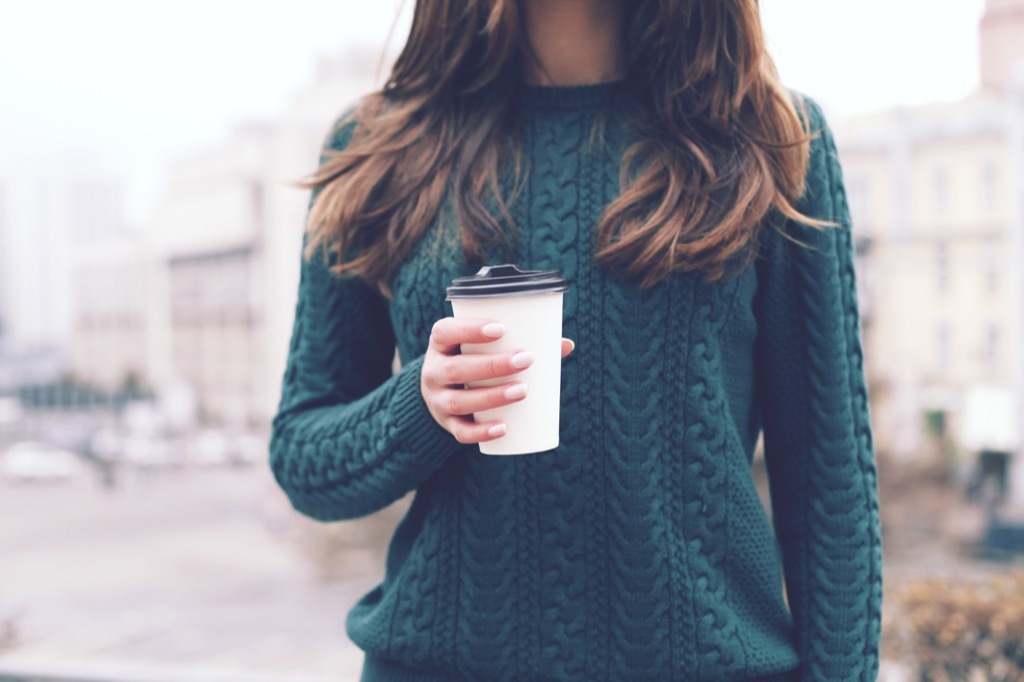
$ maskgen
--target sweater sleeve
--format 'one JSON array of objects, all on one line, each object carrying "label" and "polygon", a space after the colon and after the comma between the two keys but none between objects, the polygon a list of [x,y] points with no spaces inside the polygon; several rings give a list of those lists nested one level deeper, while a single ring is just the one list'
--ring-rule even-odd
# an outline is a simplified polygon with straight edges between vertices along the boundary
[{"label": "sweater sleeve", "polygon": [[[316,519],[327,521],[360,517],[381,509],[419,485],[458,447],[457,441],[433,420],[421,396],[419,380],[423,356],[413,359],[392,375],[395,340],[386,299],[361,279],[333,276],[320,251],[301,263],[297,303],[278,411],[273,419],[269,449],[271,471],[297,511]],[[327,148],[341,148],[351,133],[343,129],[329,140]]]},{"label": "sweater sleeve", "polygon": [[802,679],[816,682],[876,680],[878,668],[882,589],[882,564],[875,461],[863,360],[850,219],[835,142],[819,107],[806,99],[811,130],[820,132],[812,143],[805,193],[797,205],[803,214],[839,224],[822,230],[788,221],[786,231],[812,248],[803,247],[773,232],[758,265],[756,378],[775,530],[782,554],[788,602],[792,611]]}]

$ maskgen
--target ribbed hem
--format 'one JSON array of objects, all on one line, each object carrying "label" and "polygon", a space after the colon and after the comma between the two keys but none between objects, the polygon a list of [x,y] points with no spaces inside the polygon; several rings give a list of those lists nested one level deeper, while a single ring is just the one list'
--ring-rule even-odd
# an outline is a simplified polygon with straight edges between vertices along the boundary
[{"label": "ribbed hem", "polygon": [[[455,676],[449,676],[435,672],[428,672],[416,670],[394,662],[366,655],[360,682],[462,682],[463,678]],[[799,682],[799,670],[792,670],[787,672],[764,676],[749,678],[741,682]]]},{"label": "ribbed hem", "polygon": [[439,673],[418,671],[397,663],[366,655],[360,682],[460,682],[462,678],[447,676]]},{"label": "ribbed hem", "polygon": [[439,464],[461,447],[452,435],[438,424],[430,413],[424,401],[420,388],[420,374],[423,361],[423,355],[402,367],[392,399],[391,408],[394,414],[394,422],[400,429],[399,438],[405,452],[416,453],[416,457],[429,457],[435,464]]},{"label": "ribbed hem", "polygon": [[786,671],[787,672],[753,678],[749,678],[748,682],[799,682],[799,670]]},{"label": "ribbed hem", "polygon": [[556,86],[526,85],[522,91],[522,100],[524,107],[530,109],[593,110],[611,101],[612,95],[620,89],[624,81],[619,80],[587,85]]}]

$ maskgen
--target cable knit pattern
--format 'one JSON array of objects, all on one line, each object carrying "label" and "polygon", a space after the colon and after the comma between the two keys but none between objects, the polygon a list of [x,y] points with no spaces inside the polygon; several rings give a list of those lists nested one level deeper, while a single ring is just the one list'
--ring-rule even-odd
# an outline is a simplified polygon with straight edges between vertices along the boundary
[{"label": "cable knit pattern", "polygon": [[738,626],[724,582],[729,574],[724,565],[733,552],[728,531],[730,487],[736,483],[728,476],[731,458],[742,452],[735,429],[727,428],[730,421],[720,371],[719,344],[714,341],[724,324],[729,296],[724,284],[700,287],[690,318],[692,340],[686,363],[684,443],[691,446],[684,450],[686,518],[691,525],[687,547],[694,585],[700,586],[700,592],[694,595],[697,623],[698,670],[703,678],[713,678],[716,671],[733,673],[744,668],[744,655],[735,632]]},{"label": "cable knit pattern", "polygon": [[[447,212],[393,276],[391,302],[352,278],[333,278],[317,258],[303,263],[292,341],[271,442],[271,469],[298,511],[325,521],[359,517],[415,489],[415,499],[391,542],[384,579],[348,615],[348,633],[367,653],[365,681],[661,681],[801,679],[817,682],[873,679],[877,672],[881,589],[876,485],[848,213],[834,143],[818,107],[808,100],[811,127],[822,131],[814,141],[801,211],[840,224],[824,231],[789,223],[778,226],[815,247],[807,250],[786,239],[766,220],[762,253],[756,263],[732,279],[710,285],[689,273],[642,291],[593,266],[594,230],[602,210],[619,193],[619,161],[630,135],[612,85],[528,89],[522,105],[522,145],[529,173],[511,209],[519,233],[514,259],[527,268],[559,268],[571,283],[564,302],[564,331],[578,346],[562,367],[561,446],[551,453],[495,458],[458,444],[432,420],[419,393],[419,372],[431,325],[450,311],[443,298],[446,283],[477,268],[463,261],[456,226]],[[755,443],[762,430],[772,492],[771,520],[760,504],[749,469]],[[343,148],[349,131],[342,129],[327,144]],[[391,358],[397,345],[403,368],[392,375]]]},{"label": "cable knit pattern", "polygon": [[805,213],[837,222],[840,227],[821,232],[799,225],[788,225],[795,237],[811,245],[811,250],[777,238],[762,264],[761,318],[764,326],[759,351],[766,457],[771,479],[775,523],[784,558],[787,590],[794,616],[797,644],[803,663],[804,680],[874,680],[877,674],[877,645],[881,597],[880,544],[875,474],[856,300],[852,238],[835,143],[818,107],[809,106],[812,127],[822,132],[813,148],[805,195],[800,207]]},{"label": "cable knit pattern", "polygon": [[[568,377],[575,388],[572,404],[563,397],[563,403],[577,416],[562,422],[562,433],[576,443],[577,451],[584,454],[588,477],[584,480],[586,525],[584,529],[586,544],[586,671],[585,680],[608,680],[611,661],[610,585],[609,518],[607,503],[610,492],[607,458],[598,455],[604,446],[599,421],[605,388],[605,374],[581,370],[581,368],[604,366],[606,355],[603,343],[579,344],[575,352],[582,361],[566,362],[563,366],[563,379]],[[579,235],[579,249],[575,257],[578,272],[571,293],[572,311],[565,318],[565,333],[576,339],[599,339],[602,332],[600,321],[604,313],[605,295],[604,279],[591,267],[578,268],[579,263],[587,263],[593,256],[592,234],[588,230]],[[582,214],[588,226],[595,224],[604,205],[618,190],[618,170],[613,149],[602,147],[584,168],[581,185]],[[586,314],[580,314],[579,300],[587,303]]]},{"label": "cable knit pattern", "polygon": [[[545,550],[541,555],[540,589],[542,609],[539,625],[541,659],[550,662],[538,671],[553,679],[583,679],[585,670],[584,665],[586,609],[586,495],[564,493],[568,490],[583,491],[588,461],[583,456],[569,457],[543,457],[537,460],[537,480],[541,506],[539,539]],[[578,277],[580,261],[579,241],[590,233],[582,227],[586,220],[580,203],[583,184],[579,182],[588,158],[581,152],[589,133],[589,118],[576,109],[554,113],[548,121],[532,120],[533,164],[529,181],[534,204],[520,207],[530,228],[524,239],[529,246],[520,259],[532,269],[560,268],[569,281]],[[579,298],[575,293],[567,298],[564,314],[572,321],[579,318]],[[536,165],[534,160],[548,156],[560,159],[560,163]],[[567,443],[577,441],[577,433],[566,432]],[[566,422],[587,429],[587,423],[574,420]]]}]

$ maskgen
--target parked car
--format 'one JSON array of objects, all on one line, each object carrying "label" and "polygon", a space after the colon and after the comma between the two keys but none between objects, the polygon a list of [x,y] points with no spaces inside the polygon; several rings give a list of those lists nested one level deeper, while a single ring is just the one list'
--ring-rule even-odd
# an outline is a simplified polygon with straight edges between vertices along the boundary
[{"label": "parked car", "polygon": [[6,451],[0,463],[0,473],[7,480],[17,482],[65,481],[77,475],[82,467],[75,453],[34,441],[25,441],[16,444]]},{"label": "parked car", "polygon": [[88,449],[90,454],[94,459],[105,462],[114,462],[121,458],[123,454],[124,438],[111,428],[107,427],[98,430],[93,433],[90,439]]},{"label": "parked car", "polygon": [[269,456],[268,451],[268,444],[265,439],[250,433],[240,433],[230,439],[228,453],[231,464],[235,466],[249,466],[266,461]]},{"label": "parked car", "polygon": [[164,469],[177,467],[182,464],[181,458],[177,456],[172,443],[156,434],[138,433],[132,433],[125,438],[122,445],[124,461],[128,464],[140,469]]},{"label": "parked car", "polygon": [[190,454],[192,463],[198,466],[205,467],[221,466],[228,462],[229,454],[229,442],[227,436],[221,431],[213,428],[200,431],[193,440]]}]

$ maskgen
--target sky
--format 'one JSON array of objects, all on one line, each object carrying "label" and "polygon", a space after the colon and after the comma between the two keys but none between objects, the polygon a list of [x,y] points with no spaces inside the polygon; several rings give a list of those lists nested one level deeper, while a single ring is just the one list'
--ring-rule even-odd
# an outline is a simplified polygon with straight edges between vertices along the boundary
[{"label": "sky", "polygon": [[[276,117],[311,78],[318,55],[340,54],[353,45],[382,46],[397,20],[392,45],[401,43],[413,0],[106,0],[0,0],[0,169],[69,152],[92,155],[110,172],[124,177],[134,212],[141,216],[161,167],[171,158],[217,142],[236,122]],[[821,101],[830,117],[841,118],[898,105],[960,98],[973,91],[978,80],[977,28],[985,0],[957,0],[940,4],[930,0],[760,0],[769,46],[785,84]]]}]

